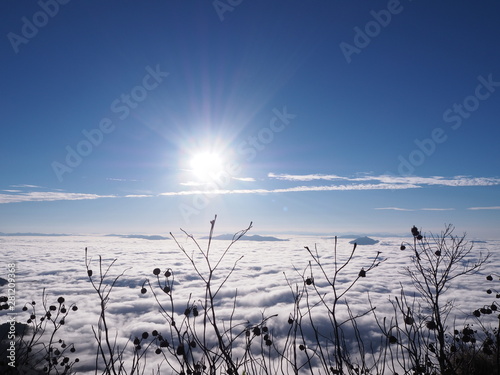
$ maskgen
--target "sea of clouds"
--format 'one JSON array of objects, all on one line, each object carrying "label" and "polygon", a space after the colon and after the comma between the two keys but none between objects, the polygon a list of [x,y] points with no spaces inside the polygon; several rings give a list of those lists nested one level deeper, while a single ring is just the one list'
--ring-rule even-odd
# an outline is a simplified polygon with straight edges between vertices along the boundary
[{"label": "sea of clouds", "polygon": [[[203,297],[202,285],[193,268],[174,240],[150,240],[146,239],[98,236],[0,236],[0,251],[5,269],[0,272],[0,277],[6,278],[7,264],[16,263],[16,320],[25,323],[29,315],[21,309],[27,303],[35,300],[40,308],[43,289],[49,304],[55,304],[58,297],[63,296],[67,305],[76,304],[79,310],[68,314],[64,328],[58,333],[67,343],[74,342],[80,362],[74,368],[81,374],[93,373],[96,347],[92,326],[97,327],[100,308],[99,300],[88,279],[85,264],[85,247],[92,259],[90,267],[97,278],[99,273],[98,260],[100,255],[105,268],[116,260],[108,275],[110,280],[124,272],[111,294],[107,311],[112,335],[117,335],[118,344],[124,346],[131,337],[140,336],[143,331],[162,330],[166,323],[151,292],[142,295],[140,291],[147,278],[153,283],[156,279],[152,271],[157,267],[164,271],[169,267],[173,272],[175,280],[173,291],[179,315],[184,311],[189,297],[193,301]],[[287,333],[288,325],[287,321],[295,299],[286,280],[292,284],[303,285],[302,275],[310,276],[311,270],[304,271],[312,259],[303,246],[317,252],[327,273],[334,270],[334,238],[303,236],[277,236],[289,241],[238,241],[232,246],[215,274],[215,283],[221,282],[237,261],[236,268],[217,298],[221,319],[231,316],[236,290],[237,296],[233,321],[247,321],[251,324],[258,324],[262,317],[277,314],[268,324],[276,340]],[[407,238],[375,238],[381,241],[374,245],[359,246],[350,265],[343,270],[336,282],[340,290],[357,277],[361,268],[369,268],[377,254],[382,262],[357,282],[345,297],[354,313],[363,313],[369,309],[368,296],[373,301],[378,317],[391,317],[393,311],[388,299],[400,295],[401,286],[413,290],[404,266],[410,265],[411,249],[400,250],[401,242],[413,240],[410,233]],[[496,272],[500,263],[500,241],[487,241],[474,244],[473,256],[490,252],[490,261],[478,274],[455,280],[445,299],[455,300],[457,324],[474,323],[471,313],[475,309],[491,303],[495,297],[484,292],[495,284],[487,284],[485,277]],[[379,340],[381,336],[372,316],[368,315],[359,321],[360,332],[365,336]],[[201,268],[205,267],[193,241],[180,231],[175,237],[197,261]],[[338,238],[337,263],[346,260],[353,248],[348,239]],[[210,257],[214,260],[219,258],[230,242],[226,240],[212,240]],[[330,294],[331,290],[312,261],[315,283],[319,290]],[[152,366],[157,359],[151,350],[147,362]],[[206,248],[208,240],[199,238],[200,247]],[[7,322],[7,315],[2,313],[0,323]],[[328,330],[328,318],[324,317],[324,329]],[[159,298],[166,302],[166,296],[159,293]],[[129,342],[127,351],[134,347]]]}]

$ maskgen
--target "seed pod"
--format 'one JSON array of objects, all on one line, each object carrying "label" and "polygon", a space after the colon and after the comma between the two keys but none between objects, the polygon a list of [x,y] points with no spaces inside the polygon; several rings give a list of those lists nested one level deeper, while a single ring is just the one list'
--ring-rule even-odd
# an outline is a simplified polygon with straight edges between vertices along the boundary
[{"label": "seed pod", "polygon": [[147,293],[147,289],[143,287],[142,289],[141,287],[141,294],[143,294]]},{"label": "seed pod", "polygon": [[199,313],[197,307],[195,306],[192,311],[193,312],[193,316],[195,316],[195,317],[199,315]]},{"label": "seed pod", "polygon": [[366,277],[366,271],[363,269],[361,269],[359,273],[359,277]]},{"label": "seed pod", "polygon": [[405,324],[410,325],[412,325],[414,323],[414,319],[410,316],[406,316],[404,320]]},{"label": "seed pod", "polygon": [[88,277],[92,277],[93,273],[94,272],[90,269],[88,270],[87,271]]},{"label": "seed pod", "polygon": [[162,353],[161,349],[159,348],[158,347],[155,351],[155,352],[157,355]]},{"label": "seed pod", "polygon": [[160,342],[160,347],[168,348],[169,346],[169,342],[167,340],[163,340],[161,341]]},{"label": "seed pod", "polygon": [[158,275],[160,274],[161,270],[159,268],[155,268],[153,271],[153,274],[157,276]]},{"label": "seed pod", "polygon": [[397,338],[395,336],[391,335],[389,338],[389,343],[392,344],[396,344],[397,342]]},{"label": "seed pod", "polygon": [[78,308],[75,304],[72,308],[73,311],[77,311],[78,309]]},{"label": "seed pod", "polygon": [[169,294],[171,290],[169,286],[165,286],[163,290],[165,293]]},{"label": "seed pod", "polygon": [[149,333],[147,332],[143,332],[142,334],[142,338],[145,339],[147,339],[149,337]]},{"label": "seed pod", "polygon": [[490,275],[489,275],[485,278],[489,281],[492,281],[493,279],[494,278]]},{"label": "seed pod", "polygon": [[171,276],[171,271],[167,270],[164,274],[165,278],[166,276],[167,278]]},{"label": "seed pod", "polygon": [[400,250],[402,250],[402,251],[406,249],[406,246],[402,244],[401,243]]},{"label": "seed pod", "polygon": [[64,303],[65,299],[63,297],[59,297],[57,301],[60,305],[61,304]]},{"label": "seed pod", "polygon": [[300,350],[303,351],[307,348],[302,344],[300,344],[299,347]]}]

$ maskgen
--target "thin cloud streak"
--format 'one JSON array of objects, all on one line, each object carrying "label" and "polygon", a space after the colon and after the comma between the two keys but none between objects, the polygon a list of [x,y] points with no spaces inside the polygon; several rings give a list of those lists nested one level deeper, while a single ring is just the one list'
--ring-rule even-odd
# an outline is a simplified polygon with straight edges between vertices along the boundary
[{"label": "thin cloud streak", "polygon": [[410,209],[395,207],[382,207],[378,208],[374,208],[374,209],[379,210],[387,210],[404,211],[415,211],[414,209]]},{"label": "thin cloud streak", "polygon": [[449,178],[441,176],[422,177],[414,176],[396,176],[386,175],[374,176],[352,177],[346,177],[335,175],[314,174],[300,175],[279,174],[269,173],[267,177],[274,179],[288,181],[303,181],[324,180],[329,181],[336,180],[340,180],[356,182],[367,181],[378,181],[382,183],[405,184],[431,185],[454,186],[489,186],[500,185],[500,178],[486,177],[480,177],[474,178],[466,176],[456,176]]},{"label": "thin cloud streak", "polygon": [[377,210],[385,210],[404,211],[452,211],[456,209],[452,208],[427,208],[411,209],[396,207],[380,207],[378,208],[374,208]]},{"label": "thin cloud streak", "polygon": [[489,207],[469,207],[468,210],[500,210],[500,206],[491,206]]},{"label": "thin cloud streak", "polygon": [[78,193],[44,192],[27,192],[29,193],[15,194],[0,194],[0,204],[14,203],[23,202],[31,202],[54,201],[90,200],[102,198],[114,198],[117,196],[111,195],[106,195],[88,194]]},{"label": "thin cloud streak", "polygon": [[404,189],[421,188],[417,185],[405,184],[394,185],[388,184],[354,184],[352,185],[341,185],[319,186],[300,186],[288,188],[274,189],[245,189],[229,190],[225,189],[213,190],[198,190],[160,193],[160,195],[167,196],[199,195],[197,194],[208,195],[237,194],[261,194],[276,193],[299,192],[328,191],[368,190],[383,190]]}]

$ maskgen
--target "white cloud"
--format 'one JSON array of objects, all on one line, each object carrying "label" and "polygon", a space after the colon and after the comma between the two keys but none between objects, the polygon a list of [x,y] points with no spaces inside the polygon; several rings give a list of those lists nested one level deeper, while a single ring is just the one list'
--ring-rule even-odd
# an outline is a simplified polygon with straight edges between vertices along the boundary
[{"label": "white cloud", "polygon": [[35,185],[21,184],[17,184],[19,185],[10,185],[10,187],[17,188],[43,188],[43,187]]},{"label": "white cloud", "polygon": [[423,208],[420,210],[427,211],[451,211],[456,209],[453,208]]},{"label": "white cloud", "polygon": [[249,177],[231,177],[235,180],[246,182],[252,182],[256,181],[255,178]]},{"label": "white cloud", "polygon": [[386,210],[405,211],[449,211],[456,210],[453,208],[424,208],[412,209],[396,207],[379,207],[381,208],[376,208],[374,209],[381,210]]},{"label": "white cloud", "polygon": [[[68,305],[76,303],[79,309],[75,312],[70,311],[64,326],[59,332],[67,343],[74,343],[80,360],[75,369],[82,375],[94,374],[95,342],[91,327],[96,327],[99,319],[99,299],[89,283],[83,263],[83,248],[88,246],[90,256],[94,258],[91,265],[94,280],[99,281],[99,255],[102,255],[104,270],[117,257],[116,263],[109,271],[109,281],[127,269],[111,292],[107,312],[107,320],[113,340],[116,334],[119,343],[124,347],[130,337],[140,336],[142,332],[156,329],[161,332],[167,326],[151,293],[141,294],[139,289],[147,278],[154,284],[156,279],[152,272],[157,266],[163,271],[170,267],[175,277],[173,294],[176,314],[181,322],[188,300],[195,303],[204,297],[204,290],[190,263],[176,247],[145,240],[108,237],[65,237],[63,241],[53,238],[37,239],[36,248],[44,257],[33,257],[33,239],[13,236],[5,239],[3,256],[7,259],[14,259],[19,266],[17,276],[24,281],[16,291],[16,301],[19,307],[17,319],[27,319],[29,313],[20,309],[26,302],[34,300],[39,306],[44,287],[48,304],[54,304],[59,296],[64,296]],[[216,269],[215,288],[231,270],[234,262],[243,255],[226,285],[217,293],[219,320],[232,318],[233,323],[258,323],[263,313],[267,316],[278,314],[268,322],[278,345],[286,338],[289,327],[287,320],[294,307],[294,299],[289,286],[303,286],[299,273],[308,267],[310,258],[303,247],[316,245],[323,264],[328,272],[336,268],[332,252],[333,240],[314,237],[295,237],[284,243],[263,243],[237,242]],[[375,304],[378,315],[392,317],[393,311],[388,299],[400,296],[401,284],[411,294],[411,283],[405,269],[410,263],[411,250],[400,251],[401,238],[385,238],[382,243],[362,248],[341,273],[337,285],[338,290],[342,290],[357,277],[359,270],[370,265],[374,255],[379,251],[386,261],[367,273],[366,279],[360,279],[345,296],[355,315],[368,309],[368,295]],[[482,274],[470,276],[461,283],[454,284],[446,293],[444,301],[454,299],[457,306],[452,312],[451,321],[457,316],[457,327],[470,313],[470,306],[482,306],[489,298],[484,291],[484,276],[500,264],[500,252],[496,251],[498,242],[478,246],[489,246],[492,254],[491,264]],[[371,314],[358,321],[359,332],[366,338],[373,337],[376,344],[381,336]],[[310,271],[314,274],[316,288],[331,298],[332,290],[314,263]],[[318,306],[313,308],[317,326],[326,333],[332,329],[324,309]],[[338,238],[339,262],[344,261],[352,248],[347,239]],[[216,240],[212,242],[212,259],[217,259],[229,242]],[[154,345],[147,362],[147,372],[151,373],[158,357],[152,354]],[[198,254],[195,244],[182,240],[188,254]],[[169,297],[154,287],[160,301],[169,309]],[[344,303],[339,305],[338,319],[348,319]],[[130,342],[124,356],[127,361],[131,358],[133,351]],[[351,337],[352,329],[346,324],[346,337]],[[312,331],[305,331],[306,337],[313,339]],[[199,257],[196,264],[204,269]],[[233,305],[236,289],[239,296]],[[311,292],[311,302],[316,296]]]},{"label": "white cloud", "polygon": [[484,207],[471,207],[467,209],[469,210],[500,210],[500,206],[489,206]]},{"label": "white cloud", "polygon": [[300,175],[281,174],[269,173],[267,177],[274,179],[289,181],[303,181],[324,180],[328,181],[335,180],[343,180],[356,182],[363,181],[378,181],[382,183],[397,184],[435,185],[450,186],[487,186],[500,185],[500,178],[484,177],[479,177],[457,176],[449,178],[441,176],[422,177],[414,176],[400,176],[386,175],[354,177],[346,177],[335,175],[314,174]]},{"label": "white cloud", "polygon": [[404,211],[415,211],[414,209],[410,209],[395,207],[381,207],[379,208],[374,208],[377,210],[387,210]]},{"label": "white cloud", "polygon": [[111,195],[106,195],[88,194],[78,193],[56,192],[26,192],[28,193],[14,194],[0,194],[0,204],[20,202],[30,202],[51,201],[74,200],[83,200],[105,198],[114,198],[117,196]]},{"label": "white cloud", "polygon": [[194,190],[190,191],[168,192],[161,193],[160,195],[169,196],[197,195],[200,194],[212,195],[233,194],[262,194],[277,193],[300,192],[323,191],[373,190],[380,190],[405,189],[420,188],[416,185],[406,184],[398,184],[394,185],[388,184],[352,184],[350,185],[338,185],[316,186],[299,186],[287,188],[273,189],[239,189],[231,190],[227,189],[209,190]]}]

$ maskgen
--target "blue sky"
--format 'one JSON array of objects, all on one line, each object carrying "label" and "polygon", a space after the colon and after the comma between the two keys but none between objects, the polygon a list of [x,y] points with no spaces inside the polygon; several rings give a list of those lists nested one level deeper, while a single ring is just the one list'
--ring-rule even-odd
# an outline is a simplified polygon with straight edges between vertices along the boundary
[{"label": "blue sky", "polygon": [[437,232],[449,223],[473,236],[499,238],[500,210],[500,31],[498,2],[366,1],[154,1],[147,4],[136,1],[93,1],[43,0],[39,2],[3,1],[0,6],[1,30],[2,135],[0,139],[0,232],[87,233],[130,233],[163,234],[181,227],[194,232],[208,229],[208,221],[218,214],[220,230],[237,230],[254,221],[255,232],[378,233],[403,233],[413,225]]}]

